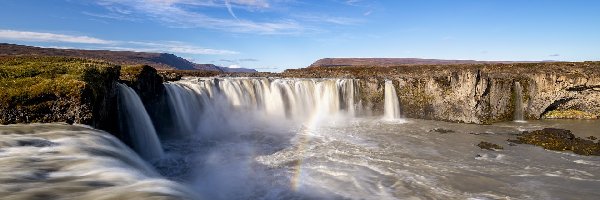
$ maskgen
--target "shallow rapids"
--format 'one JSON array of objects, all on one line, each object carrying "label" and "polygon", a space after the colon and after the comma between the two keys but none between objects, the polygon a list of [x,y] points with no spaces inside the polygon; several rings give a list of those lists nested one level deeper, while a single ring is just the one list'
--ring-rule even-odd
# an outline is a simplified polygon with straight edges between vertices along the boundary
[{"label": "shallow rapids", "polygon": [[[266,79],[189,79],[167,85],[170,95],[177,95],[179,102],[188,102],[176,110],[178,116],[194,116],[200,127],[191,127],[189,134],[164,136],[165,158],[156,164],[160,172],[167,177],[187,185],[206,199],[554,199],[596,199],[600,193],[600,158],[582,156],[567,152],[548,151],[535,146],[509,144],[506,140],[515,138],[521,131],[553,127],[570,129],[580,137],[594,136],[600,137],[598,121],[538,121],[523,123],[510,122],[486,126],[411,119],[385,120],[379,116],[355,117],[352,103],[337,104],[336,102],[357,102],[341,91],[354,87],[347,82],[315,79],[287,79],[271,81]],[[498,151],[483,150],[476,146],[481,140],[502,145],[505,149]],[[264,108],[272,101],[279,102],[278,107]],[[438,133],[434,129],[451,130],[446,133]],[[302,91],[313,91],[304,96]]]},{"label": "shallow rapids", "polygon": [[[600,195],[600,158],[582,156],[566,152],[551,151],[529,145],[511,146],[506,140],[523,130],[530,130],[548,127],[571,128],[578,136],[600,135],[588,130],[597,129],[599,125],[585,121],[543,121],[532,123],[507,123],[488,126],[458,124],[421,120],[410,120],[403,124],[394,123],[375,118],[368,118],[333,123],[314,128],[300,126],[286,130],[254,130],[243,133],[230,132],[228,137],[205,140],[199,138],[168,140],[165,145],[171,160],[164,160],[159,169],[166,176],[185,183],[210,199],[470,199],[594,199]],[[483,150],[476,146],[482,140],[502,145],[505,150],[495,151]],[[455,132],[443,134],[431,131],[436,128],[444,128]]]}]

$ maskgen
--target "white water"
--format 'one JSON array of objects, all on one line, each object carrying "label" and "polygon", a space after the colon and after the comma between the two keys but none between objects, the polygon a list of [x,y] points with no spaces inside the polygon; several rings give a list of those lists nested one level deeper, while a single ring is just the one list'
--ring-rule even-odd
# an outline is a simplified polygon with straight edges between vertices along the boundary
[{"label": "white water", "polygon": [[399,119],[401,118],[400,109],[398,98],[395,87],[392,81],[390,80],[386,80],[385,82],[384,113],[384,119],[389,120]]},{"label": "white water", "polygon": [[[600,157],[587,157],[565,152],[550,151],[527,145],[508,145],[507,141],[523,130],[535,130],[545,127],[568,128],[581,137],[598,134],[599,124],[593,121],[539,121],[527,123],[509,123],[484,126],[412,119],[409,123],[392,123],[379,117],[353,118],[357,106],[355,81],[347,79],[296,79],[228,78],[220,79],[191,78],[166,85],[175,126],[181,129],[183,135],[164,135],[163,145],[167,153],[162,159],[152,162],[163,175],[185,184],[198,194],[194,194],[176,183],[162,179],[144,162],[116,139],[104,132],[82,127],[50,124],[36,125],[0,126],[0,196],[9,199],[230,199],[575,199],[596,199],[600,194]],[[475,145],[481,141],[488,141],[505,146],[501,151],[481,150]],[[430,131],[437,128],[451,129],[454,133],[440,134]],[[140,100],[135,93],[130,93],[132,99]]]},{"label": "white water", "polygon": [[514,84],[515,94],[515,106],[514,117],[514,121],[519,122],[526,122],[524,121],[523,108],[524,110],[523,105],[522,88],[519,82],[515,82]]},{"label": "white water", "polygon": [[274,124],[285,121],[293,121],[299,123],[317,123],[327,120],[354,117],[357,105],[356,98],[355,80],[349,79],[278,79],[256,78],[228,78],[224,79],[210,78],[189,78],[173,83],[165,84],[169,100],[169,106],[175,119],[175,126],[182,132],[190,134],[200,132],[216,132],[219,128],[242,127],[247,123],[267,123]]},{"label": "white water", "polygon": [[29,124],[25,125],[16,125],[0,126],[0,199],[192,199],[196,196],[183,185],[165,179],[128,147],[109,133],[78,125],[54,124]]},{"label": "white water", "polygon": [[118,84],[119,92],[119,106],[120,110],[119,114],[122,120],[120,120],[123,132],[126,132],[132,142],[132,145],[136,152],[147,160],[153,160],[160,159],[163,154],[163,150],[152,122],[140,98],[133,89],[123,84]]}]

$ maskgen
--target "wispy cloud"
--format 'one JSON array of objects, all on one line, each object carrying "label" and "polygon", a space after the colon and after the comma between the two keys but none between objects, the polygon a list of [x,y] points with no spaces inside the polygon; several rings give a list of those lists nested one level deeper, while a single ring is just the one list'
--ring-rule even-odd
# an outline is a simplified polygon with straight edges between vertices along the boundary
[{"label": "wispy cloud", "polygon": [[[88,48],[93,49],[124,50],[125,51],[153,52],[162,52],[188,54],[199,55],[226,55],[239,54],[239,52],[227,50],[223,50],[199,47],[181,42],[174,41],[152,42],[128,41],[124,41],[106,40],[87,36],[67,35],[51,33],[10,30],[0,30],[0,40],[15,41],[37,42],[54,43],[61,43],[82,44],[95,45]],[[55,47],[64,47],[62,46],[52,46]]]},{"label": "wispy cloud", "polygon": [[314,22],[321,23],[325,23],[341,25],[355,25],[363,22],[365,21],[361,19],[342,17],[337,17],[325,15],[304,14],[302,15],[295,15],[295,17],[304,21]]},{"label": "wispy cloud", "polygon": [[[286,34],[297,33],[306,29],[293,19],[283,19],[267,21],[256,21],[238,18],[233,12],[232,7],[239,7],[247,9],[265,9],[270,7],[269,3],[263,0],[229,0],[225,1],[209,0],[200,1],[184,0],[134,0],[130,1],[110,0],[102,0],[97,4],[104,7],[111,13],[115,13],[119,15],[128,15],[132,17],[136,14],[140,14],[150,18],[164,23],[171,27],[182,28],[206,28],[215,29],[233,32],[265,34]],[[233,18],[225,18],[213,17],[201,12],[194,11],[193,7],[202,7],[200,6],[226,7]],[[126,10],[131,13],[120,12],[119,10]]]},{"label": "wispy cloud", "polygon": [[242,59],[221,59],[217,61],[223,62],[239,64],[245,62],[256,62],[260,61],[257,59],[249,58],[246,58]]},{"label": "wispy cloud", "polygon": [[143,42],[127,41],[125,42],[121,42],[122,46],[108,47],[107,48],[115,50],[141,51],[146,52],[165,52],[186,54],[201,55],[228,55],[239,54],[239,52],[227,50],[223,50],[207,48],[199,47],[175,41],[161,42]]},{"label": "wispy cloud", "polygon": [[43,42],[62,42],[69,43],[92,44],[112,44],[114,41],[110,41],[92,37],[86,36],[80,36],[60,34],[39,32],[20,31],[12,30],[0,30],[0,39],[4,40],[17,41]]},{"label": "wispy cloud", "polygon": [[549,57],[558,57],[561,55],[559,54],[553,54],[549,55]]}]

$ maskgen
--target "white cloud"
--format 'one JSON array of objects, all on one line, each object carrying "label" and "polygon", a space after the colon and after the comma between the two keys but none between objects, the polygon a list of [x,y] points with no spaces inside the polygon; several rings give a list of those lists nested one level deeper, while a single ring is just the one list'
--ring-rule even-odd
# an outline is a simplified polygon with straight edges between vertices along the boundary
[{"label": "white cloud", "polygon": [[236,64],[232,64],[234,65],[229,65],[228,68],[241,68],[241,66]]},{"label": "white cloud", "polygon": [[[232,9],[233,5],[234,6],[250,10],[253,9],[265,9],[270,7],[269,3],[264,0],[229,0],[225,1],[219,0],[205,0],[201,1],[183,0],[134,0],[130,1],[110,0],[102,0],[97,4],[107,8],[110,13],[118,12],[119,16],[125,13],[117,11],[120,10],[134,11],[129,14],[131,18],[134,13],[141,14],[154,20],[160,21],[172,27],[181,28],[206,28],[222,30],[233,32],[269,34],[288,34],[300,32],[305,29],[301,25],[292,20],[285,20],[265,21],[261,22],[244,19],[238,19]],[[192,11],[194,6],[198,7],[202,6],[225,7],[233,18],[224,18],[212,17],[203,13]]]},{"label": "white cloud", "polygon": [[104,40],[92,37],[86,36],[79,36],[59,34],[38,32],[19,31],[11,30],[0,30],[0,39],[6,40],[21,41],[44,42],[61,42],[70,43],[93,44],[110,44],[114,42],[112,41]]},{"label": "white cloud", "polygon": [[364,21],[360,19],[341,17],[337,17],[325,15],[303,14],[305,15],[294,15],[298,18],[305,21],[321,23],[327,23],[341,25],[355,25],[363,22]]},{"label": "white cloud", "polygon": [[[60,43],[69,43],[90,44],[95,45],[90,49],[103,49],[128,51],[149,52],[162,52],[186,54],[201,55],[223,55],[240,54],[235,51],[206,48],[196,46],[177,41],[157,42],[122,41],[118,41],[106,40],[85,36],[65,35],[52,33],[9,30],[0,30],[0,39],[4,40],[17,41],[39,42]],[[62,46],[52,46],[60,48],[70,48]]]}]

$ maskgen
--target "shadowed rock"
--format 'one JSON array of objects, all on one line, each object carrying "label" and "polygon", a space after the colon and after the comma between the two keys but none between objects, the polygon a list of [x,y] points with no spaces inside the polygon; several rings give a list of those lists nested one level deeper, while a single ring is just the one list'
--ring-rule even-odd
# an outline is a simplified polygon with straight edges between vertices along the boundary
[{"label": "shadowed rock", "polygon": [[576,137],[572,134],[570,130],[551,128],[544,128],[546,129],[532,131],[530,132],[525,131],[521,135],[517,137],[517,140],[508,140],[512,142],[526,144],[530,144],[543,147],[545,149],[560,151],[571,151],[577,154],[586,156],[595,155],[600,156],[600,143],[595,143],[591,140],[588,140]]},{"label": "shadowed rock", "polygon": [[447,129],[439,128],[435,128],[429,131],[430,132],[436,132],[442,134],[450,133],[454,133],[455,131]]},{"label": "shadowed rock", "polygon": [[481,148],[482,149],[490,150],[492,151],[496,150],[503,149],[503,147],[497,144],[492,143],[483,141],[481,141],[477,146]]}]

